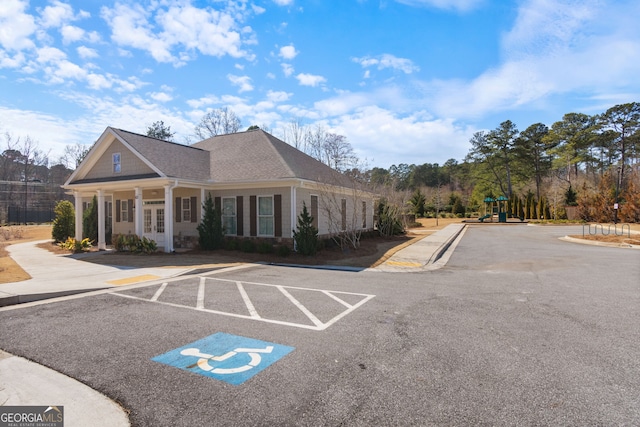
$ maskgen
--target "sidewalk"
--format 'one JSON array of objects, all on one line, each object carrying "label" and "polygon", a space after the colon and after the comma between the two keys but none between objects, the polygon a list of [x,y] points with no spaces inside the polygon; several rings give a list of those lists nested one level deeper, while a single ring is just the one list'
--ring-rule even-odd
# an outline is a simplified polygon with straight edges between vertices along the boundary
[{"label": "sidewalk", "polygon": [[433,270],[442,267],[448,259],[446,252],[450,248],[465,229],[465,224],[461,223],[455,223],[449,225],[442,229],[421,239],[406,247],[396,252],[387,260],[371,270],[389,272],[417,272]]},{"label": "sidewalk", "polygon": [[192,268],[131,268],[101,265],[83,262],[77,262],[84,254],[68,255],[57,255],[36,246],[46,240],[9,245],[7,249],[11,258],[17,263],[33,278],[22,282],[0,284],[0,307],[83,292],[108,288],[120,285],[171,277],[182,274]]}]

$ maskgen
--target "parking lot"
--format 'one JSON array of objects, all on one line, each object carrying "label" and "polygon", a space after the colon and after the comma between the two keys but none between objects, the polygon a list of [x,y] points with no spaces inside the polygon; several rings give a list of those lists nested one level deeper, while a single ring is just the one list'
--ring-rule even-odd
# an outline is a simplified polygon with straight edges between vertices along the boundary
[{"label": "parking lot", "polygon": [[578,234],[570,227],[470,227],[443,269],[415,273],[351,272],[263,265],[205,272],[115,289],[78,298],[0,311],[0,348],[58,370],[106,394],[129,410],[132,425],[352,425],[640,425],[640,331],[637,312],[640,305],[640,251],[579,245],[557,240],[565,234]]}]

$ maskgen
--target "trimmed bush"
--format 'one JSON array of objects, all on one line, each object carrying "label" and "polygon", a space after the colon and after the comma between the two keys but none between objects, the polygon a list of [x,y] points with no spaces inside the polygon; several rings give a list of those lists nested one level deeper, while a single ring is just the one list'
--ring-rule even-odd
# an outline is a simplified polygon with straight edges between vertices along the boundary
[{"label": "trimmed bush", "polygon": [[72,203],[68,201],[59,201],[55,207],[54,210],[56,217],[53,222],[52,233],[52,237],[55,242],[65,242],[70,237],[75,237],[75,211]]},{"label": "trimmed bush", "polygon": [[240,250],[243,252],[247,253],[251,253],[255,252],[256,249],[255,244],[252,239],[243,239],[240,245]]},{"label": "trimmed bush", "polygon": [[134,234],[123,235],[125,234],[113,235],[113,244],[116,251],[121,252],[142,253],[149,254],[157,251],[157,243],[154,241],[145,237],[141,238]]}]

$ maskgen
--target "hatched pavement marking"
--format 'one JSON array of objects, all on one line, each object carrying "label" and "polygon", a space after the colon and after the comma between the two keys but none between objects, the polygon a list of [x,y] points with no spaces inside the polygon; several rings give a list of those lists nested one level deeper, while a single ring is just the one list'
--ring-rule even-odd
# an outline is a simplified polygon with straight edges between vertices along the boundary
[{"label": "hatched pavement marking", "polygon": [[[175,307],[184,308],[205,312],[239,318],[259,321],[320,331],[324,330],[355,310],[374,297],[376,295],[349,292],[325,290],[319,289],[277,285],[262,283],[240,281],[199,276],[196,306],[190,306],[159,300],[169,283],[163,282],[150,299],[126,294],[121,291],[109,293],[112,295]],[[272,319],[261,316],[256,309],[247,292],[244,285],[251,285],[268,287],[277,289],[291,303],[291,307],[301,311],[314,325]],[[212,281],[235,283],[249,314],[247,315],[204,308],[205,298],[205,289],[207,280]],[[322,322],[313,312],[292,295],[288,290],[298,290],[314,292],[328,297],[345,307],[344,310],[326,322]],[[351,304],[343,300],[340,295],[358,296],[363,297],[357,303]]]}]

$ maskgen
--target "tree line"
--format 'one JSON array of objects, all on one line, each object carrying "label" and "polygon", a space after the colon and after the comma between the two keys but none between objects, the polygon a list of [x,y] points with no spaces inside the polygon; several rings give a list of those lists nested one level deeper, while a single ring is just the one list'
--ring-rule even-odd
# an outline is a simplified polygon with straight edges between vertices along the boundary
[{"label": "tree line", "polygon": [[[424,192],[432,194],[431,201],[435,198],[433,189],[440,191],[444,188],[450,193],[449,206],[458,198],[465,202],[467,210],[480,211],[484,199],[501,196],[508,198],[510,211],[517,212],[514,196],[530,201],[531,206],[552,206],[547,215],[557,218],[566,217],[564,206],[577,206],[580,219],[596,221],[610,221],[620,214],[625,221],[640,222],[639,178],[640,152],[640,103],[633,102],[614,106],[600,114],[568,113],[549,127],[541,123],[534,123],[521,132],[512,121],[506,120],[493,130],[476,132],[470,140],[470,150],[461,164],[452,158],[441,166],[437,164],[409,165],[405,164],[393,165],[388,169],[375,168],[370,171],[371,183],[395,186],[399,190],[416,192],[415,197]],[[523,216],[539,218],[545,216],[545,209],[532,209]]]}]

